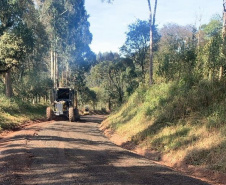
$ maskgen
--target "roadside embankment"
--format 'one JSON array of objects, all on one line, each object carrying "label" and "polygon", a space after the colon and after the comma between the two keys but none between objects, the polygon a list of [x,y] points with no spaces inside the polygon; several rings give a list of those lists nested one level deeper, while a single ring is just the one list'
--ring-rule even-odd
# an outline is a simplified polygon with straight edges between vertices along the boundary
[{"label": "roadside embankment", "polygon": [[118,111],[112,114],[102,123],[101,127],[115,143],[144,155],[152,159],[163,163],[169,166],[183,170],[192,172],[201,177],[209,179],[213,181],[226,182],[226,113],[226,86],[225,82],[214,82],[202,81],[195,85],[191,84],[189,85],[183,81],[176,83],[158,84],[154,85],[150,88],[144,87],[140,87]]},{"label": "roadside embankment", "polygon": [[15,98],[8,99],[3,95],[1,93],[0,98],[0,132],[4,130],[15,130],[20,128],[22,124],[26,123],[27,122],[38,120],[42,120],[45,116],[45,111],[46,107],[47,106],[38,104],[34,105],[30,103],[27,103]]}]

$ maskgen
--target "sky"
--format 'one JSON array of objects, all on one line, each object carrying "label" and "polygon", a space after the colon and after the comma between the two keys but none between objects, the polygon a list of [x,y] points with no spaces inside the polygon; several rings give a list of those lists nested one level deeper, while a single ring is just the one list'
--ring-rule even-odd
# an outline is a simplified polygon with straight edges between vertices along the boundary
[{"label": "sky", "polygon": [[[126,39],[126,33],[128,30],[128,25],[135,22],[138,19],[144,20],[148,20],[149,12],[147,0],[114,0],[113,4],[104,3],[100,0],[85,0],[85,5],[88,15],[89,13],[90,30],[93,35],[93,40],[90,46],[92,50],[96,53],[101,52],[119,52],[119,48],[122,46]],[[223,5],[222,4],[222,0],[158,0],[158,6],[157,8],[156,23],[160,29],[166,23],[176,23],[180,25],[194,24],[198,25],[202,24],[207,23],[214,14],[222,14]],[[151,3],[154,3],[154,0],[151,0]]]}]

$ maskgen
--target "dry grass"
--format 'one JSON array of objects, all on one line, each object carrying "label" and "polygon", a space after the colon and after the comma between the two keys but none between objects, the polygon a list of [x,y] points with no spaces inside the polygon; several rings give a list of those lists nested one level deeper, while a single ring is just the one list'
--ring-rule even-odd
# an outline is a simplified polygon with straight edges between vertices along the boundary
[{"label": "dry grass", "polygon": [[226,121],[226,90],[225,83],[219,84],[220,83],[212,84],[208,82],[201,82],[195,86],[187,87],[185,83],[178,84],[174,83],[155,85],[150,88],[140,88],[132,95],[127,103],[123,105],[117,113],[113,114],[106,120],[102,123],[102,127],[110,129],[130,141],[143,148],[150,148],[156,150],[171,159],[171,164],[183,163],[201,166],[221,172],[226,172]]},{"label": "dry grass", "polygon": [[1,94],[0,97],[0,131],[3,130],[9,129],[11,130],[16,129],[21,126],[19,125],[27,121],[38,119],[43,119],[45,116],[45,110],[46,106],[44,105],[33,105],[29,103],[22,102],[21,100],[15,99],[9,99],[5,97],[5,96]]}]

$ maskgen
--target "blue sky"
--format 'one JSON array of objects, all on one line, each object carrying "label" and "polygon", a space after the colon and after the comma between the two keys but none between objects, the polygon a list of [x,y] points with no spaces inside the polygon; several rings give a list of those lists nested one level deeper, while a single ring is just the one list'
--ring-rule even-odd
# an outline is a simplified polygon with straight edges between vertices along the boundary
[{"label": "blue sky", "polygon": [[[125,41],[126,37],[125,32],[127,32],[128,25],[136,21],[136,19],[148,20],[148,14],[149,16],[147,0],[114,0],[113,4],[102,3],[102,0],[85,0],[85,4],[87,12],[90,16],[89,21],[91,25],[90,30],[93,35],[93,40],[91,45],[91,49],[96,53],[109,51],[118,52],[120,47],[122,46]],[[193,24],[200,25],[199,17],[201,17],[201,24],[207,23],[212,16],[217,13],[220,14],[222,13],[222,0],[158,0],[158,4],[156,22],[160,27],[165,24],[173,22],[182,25]],[[153,0],[150,1],[153,3]]]}]

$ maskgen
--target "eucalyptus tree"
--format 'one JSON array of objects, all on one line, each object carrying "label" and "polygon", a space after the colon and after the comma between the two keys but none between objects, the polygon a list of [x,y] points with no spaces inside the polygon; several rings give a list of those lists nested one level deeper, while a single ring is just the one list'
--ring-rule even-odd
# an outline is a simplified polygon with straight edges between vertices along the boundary
[{"label": "eucalyptus tree", "polygon": [[223,44],[223,49],[224,61],[224,65],[222,65],[220,66],[219,75],[219,79],[221,79],[224,74],[224,71],[226,66],[225,62],[226,64],[225,59],[226,61],[226,0],[223,0],[223,26],[222,30]]},{"label": "eucalyptus tree", "polygon": [[[33,38],[33,42],[34,46],[31,53],[26,56],[25,61],[22,66],[21,64],[18,69],[19,73],[19,74],[14,76],[14,81],[20,83],[21,83],[22,88],[26,83],[31,85],[30,86],[30,87],[26,89],[30,90],[31,98],[32,99],[37,101],[37,97],[43,95],[46,90],[46,88],[50,88],[49,87],[45,87],[49,80],[47,75],[47,64],[45,60],[45,56],[46,58],[49,51],[49,39],[44,26],[40,21],[39,18],[39,14],[37,10],[35,8],[33,4],[29,12],[24,19],[26,21],[27,25],[32,31]],[[16,93],[20,94],[20,91]]]},{"label": "eucalyptus tree", "polygon": [[[132,58],[135,63],[136,67],[137,65],[139,70],[140,67],[141,72],[139,76],[141,81],[144,82],[145,79],[146,69],[147,64],[146,63],[149,54],[150,36],[150,29],[148,21],[137,20],[136,22],[128,26],[129,30],[126,34],[126,40],[125,44],[121,47],[121,50],[122,54],[128,57]],[[155,42],[156,44],[160,38],[160,37],[155,26],[154,31],[153,38]],[[155,43],[155,50],[157,46]]]},{"label": "eucalyptus tree", "polygon": [[[39,1],[39,7],[41,14],[41,18],[46,26],[49,36],[51,40],[51,52],[50,56],[51,60],[50,70],[52,79],[58,78],[60,72],[63,78],[65,72],[67,77],[64,78],[67,79],[73,74],[69,72],[72,71],[75,73],[79,70],[83,71],[88,69],[91,64],[95,61],[95,57],[94,53],[90,50],[89,45],[92,40],[92,35],[89,30],[88,16],[84,6],[84,0],[61,0],[57,1],[52,0],[46,1]],[[55,87],[57,82],[55,80]],[[66,84],[63,81],[62,84]]]},{"label": "eucalyptus tree", "polygon": [[156,17],[156,13],[158,0],[155,0],[154,8],[154,12],[152,12],[152,7],[151,2],[150,0],[146,0],[148,1],[149,13],[149,18],[150,34],[150,48],[149,65],[149,85],[152,85],[153,83],[153,36],[155,25]]},{"label": "eucalyptus tree", "polygon": [[[153,83],[153,51],[154,41],[153,36],[154,38],[155,23],[156,19],[156,15],[158,0],[154,0],[155,4],[154,2],[154,11],[152,11],[152,5],[151,0],[147,0],[149,11],[149,25],[150,39],[150,43],[149,48],[150,46],[149,55],[149,85],[152,85]],[[106,2],[111,3],[115,0],[102,0],[102,2]]]}]

